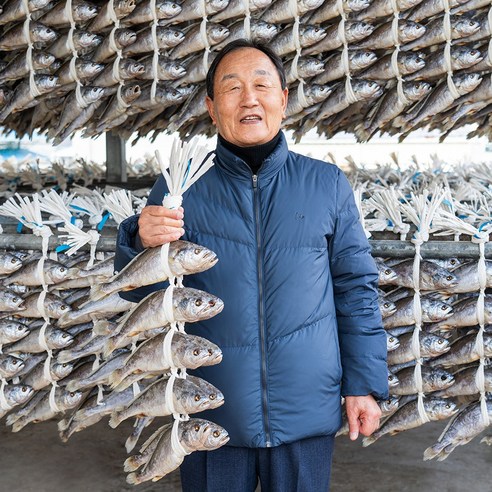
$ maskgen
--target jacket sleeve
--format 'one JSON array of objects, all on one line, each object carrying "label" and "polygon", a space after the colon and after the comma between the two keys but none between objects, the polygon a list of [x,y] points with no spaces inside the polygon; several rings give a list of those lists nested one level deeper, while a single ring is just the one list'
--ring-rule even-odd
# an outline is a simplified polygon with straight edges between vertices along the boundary
[{"label": "jacket sleeve", "polygon": [[[118,230],[114,263],[114,267],[115,271],[120,271],[136,256],[144,250],[138,235],[138,223],[139,215],[137,214],[127,219],[121,223]],[[163,282],[125,292],[120,292],[120,297],[131,302],[138,302],[153,291],[166,288],[169,282]],[[152,189],[147,201],[147,205],[161,205],[164,195],[167,191],[167,187],[164,179],[161,175],[157,180]]]},{"label": "jacket sleeve", "polygon": [[333,234],[329,240],[330,265],[332,277],[339,338],[342,369],[342,396],[362,396],[371,394],[378,399],[388,399],[387,354],[386,335],[383,327],[379,308],[377,288],[378,280],[378,272],[370,252],[370,248],[359,220],[359,215],[350,185],[344,174],[338,169],[336,212],[336,219]]}]

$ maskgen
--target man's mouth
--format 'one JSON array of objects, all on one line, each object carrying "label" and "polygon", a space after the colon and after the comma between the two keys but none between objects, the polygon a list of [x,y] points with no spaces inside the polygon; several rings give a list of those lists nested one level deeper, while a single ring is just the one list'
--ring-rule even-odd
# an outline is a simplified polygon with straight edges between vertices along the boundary
[{"label": "man's mouth", "polygon": [[241,118],[240,122],[245,122],[245,123],[249,122],[260,121],[263,119],[258,115],[249,115],[242,118]]}]

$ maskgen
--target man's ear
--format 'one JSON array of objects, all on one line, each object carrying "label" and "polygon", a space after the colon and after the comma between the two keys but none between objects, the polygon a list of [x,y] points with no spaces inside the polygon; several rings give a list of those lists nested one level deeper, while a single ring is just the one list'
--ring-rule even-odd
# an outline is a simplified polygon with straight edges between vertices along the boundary
[{"label": "man's ear", "polygon": [[283,95],[282,106],[283,118],[287,117],[286,116],[285,113],[288,101],[288,88],[286,88],[282,90]]},{"label": "man's ear", "polygon": [[214,106],[213,100],[208,96],[206,96],[206,100],[205,100],[207,108],[209,114],[213,124],[216,125],[216,120]]}]

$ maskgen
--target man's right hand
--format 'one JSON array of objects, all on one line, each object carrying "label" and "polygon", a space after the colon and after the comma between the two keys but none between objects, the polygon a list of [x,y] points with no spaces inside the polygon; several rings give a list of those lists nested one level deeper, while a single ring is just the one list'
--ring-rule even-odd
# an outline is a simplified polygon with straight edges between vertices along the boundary
[{"label": "man's right hand", "polygon": [[150,205],[144,208],[141,213],[138,222],[139,230],[139,234],[142,244],[145,248],[152,247],[156,247],[171,242],[180,238],[184,233],[183,225],[184,211],[182,207],[178,209],[168,209],[162,206]]}]

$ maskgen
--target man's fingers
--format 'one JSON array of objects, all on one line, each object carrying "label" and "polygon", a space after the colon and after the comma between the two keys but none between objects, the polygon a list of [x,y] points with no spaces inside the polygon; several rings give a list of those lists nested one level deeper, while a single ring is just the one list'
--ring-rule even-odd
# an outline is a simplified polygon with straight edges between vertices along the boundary
[{"label": "man's fingers", "polygon": [[164,234],[154,235],[150,237],[145,239],[141,238],[142,244],[145,248],[152,247],[156,247],[174,241],[178,239],[183,235],[184,231],[179,229],[178,232],[173,233],[169,234]]},{"label": "man's fingers", "polygon": [[352,412],[348,412],[347,415],[348,422],[349,426],[349,436],[351,440],[356,440],[359,434],[359,430],[360,424],[359,420],[356,414]]},{"label": "man's fingers", "polygon": [[171,219],[179,220],[183,219],[184,215],[184,211],[182,207],[175,209],[169,209],[162,206],[154,205],[148,205],[141,211],[141,216],[150,216],[163,217],[167,217]]}]

